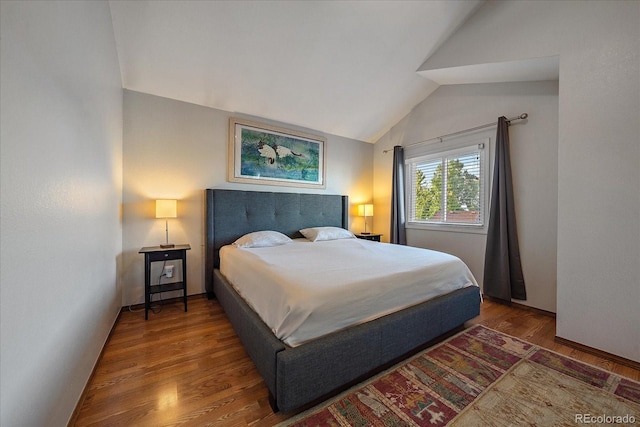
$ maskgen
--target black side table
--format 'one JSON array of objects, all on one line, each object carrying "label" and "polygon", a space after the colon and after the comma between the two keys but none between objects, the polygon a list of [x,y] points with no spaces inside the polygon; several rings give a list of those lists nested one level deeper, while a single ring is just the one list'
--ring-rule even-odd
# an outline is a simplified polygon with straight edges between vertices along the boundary
[{"label": "black side table", "polygon": [[[171,248],[163,248],[159,246],[149,247],[144,247],[138,252],[144,254],[145,262],[145,320],[148,320],[148,311],[150,308],[151,295],[157,293],[178,290],[183,290],[184,311],[187,312],[187,284],[186,251],[191,249],[189,244],[184,245],[177,245]],[[182,270],[182,281],[163,284],[151,285],[151,262],[168,261],[170,260],[181,260]]]},{"label": "black side table", "polygon": [[372,234],[374,233],[369,234],[365,234],[359,233],[360,234],[355,234],[356,237],[360,239],[368,240],[373,241],[380,242],[382,234]]}]

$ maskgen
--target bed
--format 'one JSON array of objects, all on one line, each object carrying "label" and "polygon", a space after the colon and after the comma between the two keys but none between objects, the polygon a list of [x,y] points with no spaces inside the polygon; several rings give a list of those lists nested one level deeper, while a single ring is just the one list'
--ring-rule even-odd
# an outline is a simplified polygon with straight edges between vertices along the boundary
[{"label": "bed", "polygon": [[330,395],[420,348],[430,341],[458,327],[479,314],[480,296],[477,286],[468,286],[367,322],[348,327],[296,346],[290,346],[280,340],[243,299],[220,271],[220,250],[245,234],[261,230],[275,230],[294,238],[302,237],[298,230],[309,227],[324,226],[348,228],[348,201],[347,196],[206,189],[206,245],[205,284],[208,298],[217,298],[269,389],[269,400],[274,411],[292,411]]}]

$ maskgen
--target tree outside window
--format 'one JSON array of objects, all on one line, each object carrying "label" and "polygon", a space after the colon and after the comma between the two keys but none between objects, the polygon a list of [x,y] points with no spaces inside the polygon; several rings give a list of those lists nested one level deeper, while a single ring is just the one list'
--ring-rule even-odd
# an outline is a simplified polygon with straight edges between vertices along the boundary
[{"label": "tree outside window", "polygon": [[411,187],[414,196],[410,198],[412,204],[410,211],[412,221],[433,223],[482,225],[483,219],[481,198],[482,176],[481,172],[482,162],[481,147],[474,147],[461,153],[459,149],[454,153],[441,153],[438,157],[430,156],[409,162],[410,166],[409,171],[414,174]]}]

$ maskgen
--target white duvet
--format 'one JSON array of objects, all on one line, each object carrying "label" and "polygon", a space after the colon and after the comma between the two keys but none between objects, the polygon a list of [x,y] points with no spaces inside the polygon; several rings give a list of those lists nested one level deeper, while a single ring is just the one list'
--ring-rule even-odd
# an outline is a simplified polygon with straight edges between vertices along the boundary
[{"label": "white duvet", "polygon": [[239,248],[230,245],[220,249],[220,271],[270,328],[277,337],[290,346],[294,346],[348,326],[371,320],[457,289],[478,285],[468,268],[458,257],[443,253],[419,248],[354,239],[309,242],[305,239],[296,239],[290,244],[263,248]]}]

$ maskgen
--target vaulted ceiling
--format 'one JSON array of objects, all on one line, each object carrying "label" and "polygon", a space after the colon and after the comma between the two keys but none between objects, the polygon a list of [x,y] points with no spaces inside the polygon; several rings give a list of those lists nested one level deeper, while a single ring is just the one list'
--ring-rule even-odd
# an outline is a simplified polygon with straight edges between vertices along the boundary
[{"label": "vaulted ceiling", "polygon": [[424,65],[437,48],[483,4],[482,0],[454,1],[112,1],[110,5],[124,88],[233,112],[260,117],[359,140],[374,142],[442,84],[529,80],[557,78],[558,58],[529,59],[499,64],[474,64],[462,67],[430,69]]},{"label": "vaulted ceiling", "polygon": [[252,115],[373,143],[439,86],[435,82],[417,73],[420,66],[464,21],[483,1],[110,1],[113,22],[124,88],[229,111]]}]

